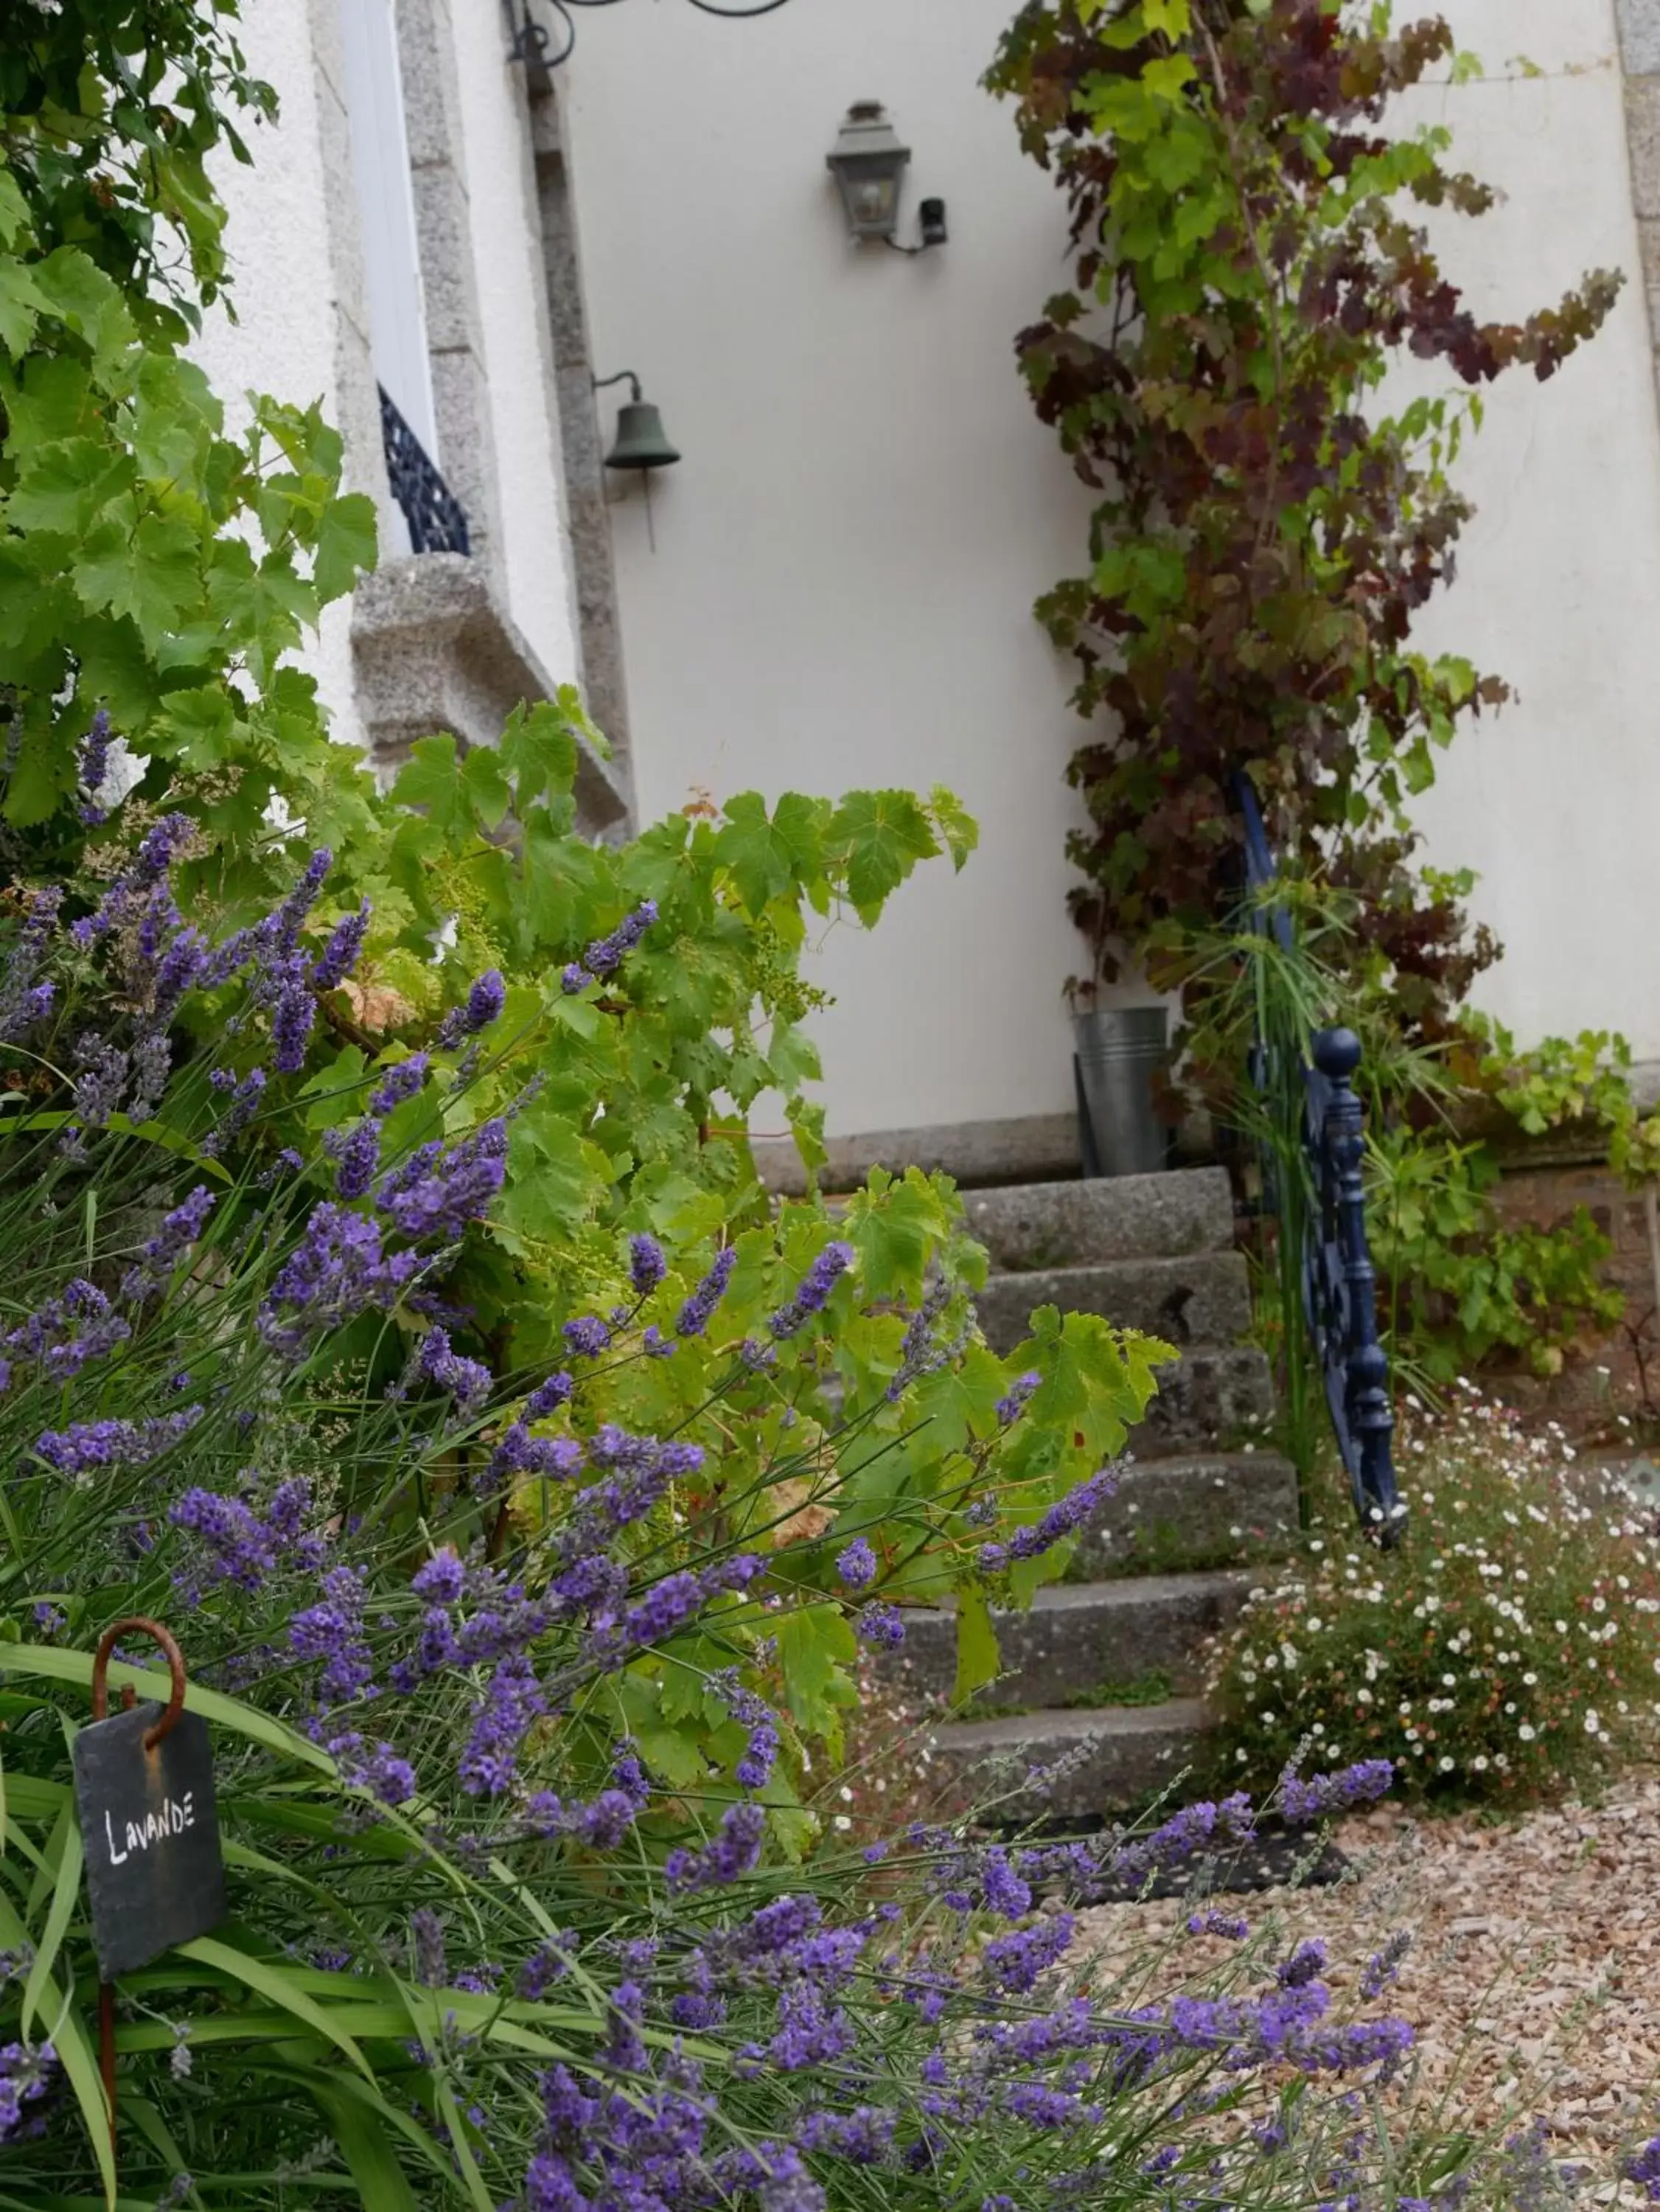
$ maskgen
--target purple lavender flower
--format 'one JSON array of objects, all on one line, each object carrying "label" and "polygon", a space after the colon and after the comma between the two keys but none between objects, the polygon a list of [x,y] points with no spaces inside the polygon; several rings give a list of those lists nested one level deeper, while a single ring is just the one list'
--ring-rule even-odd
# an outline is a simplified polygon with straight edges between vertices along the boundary
[{"label": "purple lavender flower", "polygon": [[412,1913],[410,1921],[412,1960],[415,1980],[429,1988],[444,1987],[448,1980],[445,1927],[440,1916],[429,1908],[420,1907]]},{"label": "purple lavender flower", "polygon": [[348,1212],[329,1200],[314,1207],[300,1243],[278,1273],[257,1318],[261,1334],[274,1348],[291,1358],[302,1354],[314,1332],[338,1326],[370,1309],[389,1309],[420,1267],[414,1253],[385,1257],[379,1229],[373,1221]]},{"label": "purple lavender flower", "polygon": [[1024,1995],[1032,1990],[1044,1972],[1057,1962],[1070,1946],[1075,1924],[1071,1915],[1063,1913],[1042,1921],[1031,1929],[996,1938],[987,1944],[982,1956],[982,1970],[988,1983],[1003,1995]]},{"label": "purple lavender flower", "polygon": [[881,1649],[896,1650],[904,1643],[906,1632],[902,1618],[897,1608],[886,1600],[871,1601],[863,1607],[853,1621],[856,1633],[863,1639]]},{"label": "purple lavender flower", "polygon": [[[59,1297],[48,1300],[10,1330],[0,1335],[0,1351],[36,1364],[43,1377],[52,1382],[69,1382],[94,1358],[104,1357],[131,1336],[130,1324],[113,1313],[105,1293],[82,1278],[71,1279]],[[9,1387],[13,1363],[8,1358],[0,1389]]]},{"label": "purple lavender flower", "polygon": [[302,1477],[289,1477],[278,1485],[262,1516],[243,1498],[220,1495],[197,1486],[191,1488],[168,1510],[172,1525],[197,1537],[203,1557],[201,1565],[174,1577],[179,1588],[195,1595],[203,1587],[227,1582],[251,1591],[258,1589],[272,1571],[283,1563],[312,1573],[320,1567],[326,1549],[322,1538],[306,1534],[305,1523],[314,1505],[311,1484]]},{"label": "purple lavender flower", "polygon": [[667,1273],[667,1263],[661,1246],[656,1238],[646,1233],[639,1233],[630,1238],[630,1274],[633,1285],[638,1296],[644,1297],[660,1285]]},{"label": "purple lavender flower", "polygon": [[153,1117],[160,1105],[172,1067],[172,1042],[163,1030],[146,1029],[136,1037],[130,1052],[131,1088],[126,1110],[134,1124],[142,1124]]},{"label": "purple lavender flower", "polygon": [[50,1012],[56,993],[51,982],[36,981],[48,949],[64,892],[56,885],[31,892],[22,924],[9,949],[3,972],[0,976],[0,1042],[9,1042],[20,1036]]},{"label": "purple lavender flower", "polygon": [[1625,2168],[1626,2178],[1645,2188],[1650,2202],[1660,2204],[1660,2136],[1657,2136],[1640,2149]]},{"label": "purple lavender flower", "polygon": [[34,2045],[15,2040],[0,2047],[0,2144],[37,2132],[39,2124],[26,2113],[25,2107],[40,2102],[52,2087],[58,2063],[54,2045],[49,2041]]},{"label": "purple lavender flower", "polygon": [[500,972],[493,969],[480,975],[471,987],[465,1002],[445,1016],[437,1033],[435,1042],[440,1050],[452,1051],[459,1048],[467,1037],[477,1035],[500,1018],[505,1006],[506,987]]},{"label": "purple lavender flower", "polygon": [[1299,1944],[1291,1955],[1275,1968],[1275,1978],[1280,1986],[1288,1989],[1301,1988],[1314,1981],[1324,1969],[1327,1955],[1325,1944],[1318,1939],[1310,1939]]},{"label": "purple lavender flower", "polygon": [[523,1418],[526,1422],[544,1418],[570,1401],[574,1389],[573,1379],[568,1372],[560,1371],[551,1376],[530,1395],[525,1403]]},{"label": "purple lavender flower", "polygon": [[173,861],[191,839],[196,828],[189,816],[176,812],[162,818],[147,833],[130,869],[112,883],[94,914],[73,923],[70,933],[77,944],[86,950],[112,931],[137,920],[152,891],[164,880]]},{"label": "purple lavender flower", "polygon": [[1250,1922],[1242,1917],[1230,1914],[1220,1909],[1210,1908],[1190,1916],[1186,1924],[1188,1933],[1194,1936],[1214,1935],[1233,1941],[1245,1941],[1250,1935]]},{"label": "purple lavender flower", "polygon": [[790,1301],[770,1316],[768,1328],[773,1338],[781,1341],[795,1334],[809,1317],[823,1310],[839,1278],[851,1266],[856,1256],[851,1244],[838,1240],[828,1243],[816,1257]]},{"label": "purple lavender flower", "polygon": [[591,942],[584,958],[584,965],[591,976],[602,978],[612,974],[643,938],[647,929],[657,921],[658,911],[656,902],[647,899],[633,910],[608,937]]},{"label": "purple lavender flower", "polygon": [[597,1316],[588,1316],[572,1319],[565,1323],[561,1332],[573,1352],[579,1357],[596,1359],[609,1348],[611,1340],[610,1331],[607,1324]]},{"label": "purple lavender flower", "polygon": [[156,968],[150,1000],[151,1018],[160,1021],[170,1018],[187,993],[199,981],[208,964],[209,949],[206,939],[192,927],[179,929]]},{"label": "purple lavender flower", "polygon": [[573,1939],[550,1938],[523,1965],[517,1980],[518,1995],[526,2002],[540,2002],[550,1989],[570,1971]]},{"label": "purple lavender flower", "polygon": [[[232,1080],[230,1099],[227,1109],[202,1147],[209,1157],[216,1157],[245,1127],[260,1108],[268,1078],[264,1068],[256,1066],[239,1081]],[[215,1071],[211,1079],[217,1089],[226,1087],[221,1077],[229,1071]]]},{"label": "purple lavender flower", "polygon": [[482,1363],[453,1352],[446,1330],[434,1325],[422,1341],[417,1362],[418,1371],[452,1395],[458,1410],[464,1414],[473,1412],[488,1399],[494,1386],[494,1376]]},{"label": "purple lavender flower", "polygon": [[576,995],[594,983],[597,979],[578,963],[570,963],[561,972],[561,991],[567,996]]},{"label": "purple lavender flower", "polygon": [[462,1595],[465,1580],[465,1570],[463,1562],[452,1550],[437,1552],[415,1575],[410,1586],[416,1594],[429,1602],[445,1606],[454,1605]]},{"label": "purple lavender flower", "polygon": [[100,827],[108,817],[108,809],[100,803],[99,796],[108,775],[108,755],[112,740],[108,710],[100,705],[94,713],[82,744],[77,769],[77,785],[85,796],[77,806],[80,818],[87,827]]},{"label": "purple lavender flower", "polygon": [[697,1852],[682,1848],[670,1852],[664,1864],[664,1881],[671,1894],[684,1895],[713,1886],[730,1884],[751,1871],[759,1860],[766,1819],[762,1808],[745,1801],[728,1808],[716,1838]]},{"label": "purple lavender flower", "polygon": [[202,1417],[204,1408],[199,1404],[169,1415],[136,1423],[117,1418],[72,1424],[63,1431],[42,1433],[33,1446],[38,1455],[60,1473],[83,1482],[97,1472],[118,1466],[140,1467],[149,1464],[187,1433]]},{"label": "purple lavender flower", "polygon": [[423,1053],[416,1053],[387,1068],[369,1102],[369,1110],[374,1116],[384,1119],[399,1104],[419,1093],[424,1085],[428,1069],[427,1056]]},{"label": "purple lavender flower", "polygon": [[982,1874],[982,1883],[986,1907],[1008,1919],[1019,1919],[1031,1908],[1032,1898],[1031,1887],[1012,1869],[1006,1851],[995,1846],[987,1851]]},{"label": "purple lavender flower", "polygon": [[1015,1530],[1006,1544],[990,1543],[978,1548],[978,1563],[984,1572],[997,1572],[1012,1562],[1036,1558],[1083,1527],[1117,1490],[1116,1475],[1106,1468],[1076,1486],[1046,1511],[1037,1523]]},{"label": "purple lavender flower", "polygon": [[357,912],[346,915],[336,926],[321,954],[315,959],[309,980],[312,989],[321,994],[336,988],[350,974],[361,953],[372,914],[370,902],[364,897]]},{"label": "purple lavender flower", "polygon": [[312,852],[300,878],[270,919],[270,937],[273,951],[279,955],[291,955],[298,945],[300,932],[324,884],[334,857],[330,848],[318,848]]},{"label": "purple lavender flower", "polygon": [[77,1038],[74,1049],[75,1076],[73,1085],[76,1113],[85,1127],[98,1128],[105,1126],[112,1114],[120,1109],[125,1096],[130,1070],[129,1055],[107,1040],[89,1033]]},{"label": "purple lavender flower", "polygon": [[1394,1766],[1388,1759],[1361,1761],[1336,1774],[1318,1775],[1305,1782],[1289,1767],[1281,1777],[1280,1798],[1281,1812],[1289,1825],[1306,1825],[1330,1814],[1374,1802],[1387,1793],[1394,1781]]},{"label": "purple lavender flower", "polygon": [[294,1615],[289,1626],[289,1647],[296,1657],[320,1664],[319,1692],[327,1703],[343,1703],[367,1692],[373,1671],[364,1630],[365,1570],[342,1566],[331,1570],[322,1577],[323,1601]]},{"label": "purple lavender flower", "polygon": [[482,1219],[505,1181],[508,1128],[504,1117],[494,1117],[452,1147],[421,1146],[404,1164],[382,1181],[376,1200],[411,1241],[434,1239],[457,1242],[469,1223]]},{"label": "purple lavender flower", "polygon": [[379,1121],[371,1116],[360,1121],[350,1133],[332,1147],[336,1162],[336,1188],[339,1197],[348,1201],[367,1196],[379,1167],[382,1128]]},{"label": "purple lavender flower", "polygon": [[369,1745],[360,1732],[349,1732],[327,1739],[324,1747],[336,1760],[342,1780],[348,1786],[365,1790],[379,1802],[391,1808],[406,1802],[416,1793],[417,1779],[414,1767],[384,1740]]},{"label": "purple lavender flower", "polygon": [[839,1554],[836,1562],[836,1571],[842,1582],[853,1592],[863,1591],[874,1581],[879,1570],[877,1559],[867,1539],[861,1535],[848,1544]]},{"label": "purple lavender flower", "polygon": [[1372,2001],[1396,1980],[1400,1964],[1409,1949],[1413,1940],[1411,1931],[1403,1929],[1393,1932],[1382,1948],[1367,1960],[1360,1976],[1360,1989],[1363,2001]]},{"label": "purple lavender flower", "polygon": [[306,1048],[315,1021],[316,1004],[311,990],[304,985],[296,985],[282,990],[276,999],[271,1016],[272,1066],[278,1073],[295,1074],[303,1069]]},{"label": "purple lavender flower", "polygon": [[712,1267],[686,1303],[676,1322],[676,1334],[683,1339],[704,1334],[713,1314],[727,1291],[736,1261],[736,1248],[728,1246],[718,1253]]},{"label": "purple lavender flower", "polygon": [[514,1774],[518,1749],[533,1721],[548,1710],[548,1700],[528,1656],[513,1654],[498,1663],[483,1699],[474,1711],[471,1731],[457,1769],[463,1788],[472,1796],[500,1796],[510,1784]]},{"label": "purple lavender flower", "polygon": [[997,1402],[996,1413],[1000,1426],[1008,1427],[1016,1420],[1031,1398],[1041,1385],[1042,1376],[1037,1370],[1029,1370],[1018,1378],[1005,1395]]}]

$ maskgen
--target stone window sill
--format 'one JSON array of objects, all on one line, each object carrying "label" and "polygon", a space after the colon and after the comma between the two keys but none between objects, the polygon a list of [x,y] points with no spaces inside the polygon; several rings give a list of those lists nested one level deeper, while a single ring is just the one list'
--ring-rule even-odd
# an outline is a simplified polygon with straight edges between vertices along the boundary
[{"label": "stone window sill", "polygon": [[[419,738],[448,731],[464,746],[494,744],[508,714],[519,704],[553,697],[556,686],[492,591],[481,563],[465,556],[445,553],[397,556],[362,580],[353,598],[352,634],[359,705],[376,772],[397,770]],[[580,744],[575,790],[578,824],[586,834],[596,836],[625,828],[630,816],[630,797],[614,769],[585,744]]]}]

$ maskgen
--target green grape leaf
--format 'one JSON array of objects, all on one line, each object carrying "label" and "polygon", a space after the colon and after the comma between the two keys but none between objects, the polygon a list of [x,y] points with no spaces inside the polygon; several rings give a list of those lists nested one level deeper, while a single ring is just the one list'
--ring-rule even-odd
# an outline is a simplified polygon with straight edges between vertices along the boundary
[{"label": "green grape leaf", "polygon": [[876,920],[888,896],[905,881],[918,860],[936,855],[941,849],[925,811],[913,795],[902,790],[849,793],[843,799],[830,824],[830,842],[845,858],[846,894],[867,927]]},{"label": "green grape leaf", "polygon": [[967,1702],[978,1691],[997,1677],[1002,1665],[999,1645],[989,1604],[979,1586],[968,1583],[956,1593],[956,1669],[952,1700],[958,1705]]},{"label": "green grape leaf", "polygon": [[352,494],[330,501],[324,511],[316,538],[313,579],[319,600],[325,604],[350,592],[360,572],[374,568],[378,556],[377,521],[373,501],[365,494]]},{"label": "green grape leaf", "polygon": [[393,784],[391,798],[399,805],[423,811],[429,823],[448,836],[470,826],[470,808],[457,757],[457,747],[455,737],[446,732],[418,740],[411,749],[411,756]]},{"label": "green grape leaf", "polygon": [[979,840],[978,824],[947,787],[936,785],[930,794],[930,811],[935,827],[948,851],[954,872],[960,873],[972,854],[977,849]]},{"label": "green grape leaf", "polygon": [[857,1644],[851,1626],[839,1606],[817,1604],[781,1613],[777,1619],[779,1662],[789,1711],[799,1728],[810,1735],[834,1742],[839,1736],[839,1711],[857,1702],[857,1692],[847,1671],[857,1656]]}]

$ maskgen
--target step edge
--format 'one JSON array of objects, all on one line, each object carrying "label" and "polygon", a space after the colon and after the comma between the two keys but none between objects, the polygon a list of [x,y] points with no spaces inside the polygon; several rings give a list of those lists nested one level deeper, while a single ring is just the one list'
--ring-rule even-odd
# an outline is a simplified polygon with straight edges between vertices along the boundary
[{"label": "step edge", "polygon": [[1164,1732],[1201,1735],[1209,1724],[1209,1708],[1202,1698],[1172,1698],[1155,1705],[1074,1708],[1038,1708],[979,1721],[942,1723],[931,1731],[931,1742],[942,1747],[972,1748],[982,1743],[993,1747],[1045,1737],[1084,1740],[1093,1735],[1151,1735]]},{"label": "step edge", "polygon": [[[1235,1587],[1261,1580],[1252,1569],[1242,1566],[1174,1572],[1169,1575],[1124,1577],[1085,1583],[1053,1583],[1040,1587],[1028,1607],[991,1608],[992,1622],[1015,1621],[1041,1613],[1079,1610],[1087,1602],[1109,1603],[1117,1609],[1130,1610],[1136,1604],[1158,1604],[1185,1594],[1215,1592],[1223,1595]],[[920,1622],[955,1620],[955,1600],[948,1598],[936,1607],[900,1607],[900,1617],[908,1626]]]}]

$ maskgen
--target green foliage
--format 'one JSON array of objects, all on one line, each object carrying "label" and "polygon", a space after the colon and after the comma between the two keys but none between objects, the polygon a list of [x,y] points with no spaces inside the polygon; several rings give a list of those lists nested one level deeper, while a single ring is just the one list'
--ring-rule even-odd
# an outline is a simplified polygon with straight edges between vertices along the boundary
[{"label": "green foliage", "polygon": [[203,158],[221,138],[245,154],[223,109],[233,103],[265,113],[271,95],[243,74],[224,8],[71,3],[7,40],[0,72],[0,858],[10,873],[73,869],[87,842],[76,795],[80,743],[101,708],[144,769],[139,803],[189,806],[205,826],[202,886],[232,899],[269,887],[280,861],[269,811],[277,796],[318,840],[369,836],[369,786],[348,756],[329,742],[312,681],[288,662],[305,632],[374,558],[374,514],[366,497],[339,495],[340,439],[312,411],[256,398],[247,430],[227,435],[223,409],[182,348],[222,279],[221,211],[206,185]]},{"label": "green foliage", "polygon": [[[1428,786],[1461,719],[1504,699],[1505,685],[1453,655],[1431,660],[1409,641],[1416,611],[1445,580],[1469,508],[1450,478],[1462,436],[1481,421],[1476,387],[1517,365],[1548,378],[1609,315],[1621,279],[1599,271],[1556,306],[1512,325],[1477,321],[1443,272],[1419,216],[1428,206],[1480,216],[1493,193],[1450,165],[1443,126],[1381,130],[1390,102],[1458,58],[1439,18],[1392,31],[1390,9],[1342,9],[1330,0],[1027,0],[986,82],[1015,103],[1022,143],[1067,195],[1076,276],[1017,342],[1033,402],[1095,496],[1088,572],[1057,586],[1039,613],[1081,669],[1075,703],[1093,726],[1069,770],[1089,817],[1068,847],[1084,878],[1070,901],[1100,975],[1122,957],[1214,925],[1237,879],[1239,832],[1230,780],[1248,773],[1280,849],[1354,894],[1411,1031],[1435,1036],[1496,948],[1483,931],[1469,939],[1455,884],[1414,869],[1407,801]],[[1427,395],[1385,416],[1377,398],[1390,366],[1407,355],[1452,372],[1469,396]]]},{"label": "green foliage", "polygon": [[[217,2203],[306,2204],[348,2187],[373,2206],[511,2197],[536,2141],[512,2113],[549,2063],[591,2075],[615,2027],[611,1942],[657,1936],[677,1850],[699,1849],[741,1799],[764,1808],[767,1861],[757,1905],[827,1845],[821,1771],[855,1701],[855,1623],[868,1602],[1019,1601],[1064,1553],[990,1572],[984,1560],[1119,1449],[1150,1394],[1156,1346],[1047,1310],[1013,1363],[994,1357],[974,1329],[968,1295],[984,1273],[948,1183],[877,1171],[838,1221],[813,1200],[730,1227],[719,1185],[662,1198],[662,1237],[633,1247],[650,1208],[601,1223],[609,1162],[574,1060],[549,1053],[548,1007],[585,1010],[572,1036],[608,1079],[600,1037],[617,1027],[644,948],[581,993],[516,993],[463,1051],[437,1048],[401,1103],[364,1110],[405,1048],[348,1046],[329,1067],[284,1076],[264,1052],[301,896],[175,1004],[162,979],[169,953],[203,950],[151,872],[110,887],[106,915],[141,894],[148,927],[66,928],[47,897],[7,901],[0,951],[0,1641],[6,1648],[0,1826],[0,2043],[52,2041],[67,2081],[37,2157],[21,2167],[2,2106],[7,2198],[33,2211],[113,2185],[93,2051],[94,1966],[68,1774],[99,1631],[131,1613],[171,1619],[186,1643],[193,1706],[214,1725],[233,1903],[227,1923],[121,1981],[122,2187],[157,2196],[179,2171]],[[546,1811],[594,1801],[626,1744],[650,1783],[609,1846]],[[524,1141],[527,1157],[418,1230],[396,1203]],[[465,1748],[505,1684],[534,1696],[504,1769],[470,1770]],[[543,1228],[549,1268],[510,1333],[491,1294]],[[468,1584],[445,1646],[415,1571],[447,1553]],[[227,1042],[266,1077],[257,1121],[239,1127],[233,1090],[208,1079]],[[457,1986],[424,1972],[409,1931],[415,1909],[449,1923]],[[554,1995],[517,1991],[513,1976],[558,1927],[573,1963]],[[167,1091],[142,1119],[111,1103],[158,1048]],[[684,967],[706,949],[665,865],[656,878]],[[695,1327],[681,1316],[723,1245],[730,1279]],[[724,2124],[764,2135],[769,2098],[725,2093]],[[543,757],[529,717],[502,756],[530,784]],[[328,1269],[343,1216],[375,1270]],[[840,810],[814,805],[824,850],[856,851]],[[353,1184],[342,1143],[373,1132],[376,1173]],[[586,1331],[560,1337],[556,1285],[581,1297]],[[362,1662],[335,1686],[318,1659],[351,1647]],[[706,1905],[686,1900],[675,1923],[677,1960]],[[539,1411],[528,1394],[560,1361],[567,1375]],[[1036,1378],[1023,1415],[1002,1404],[1026,1370]],[[152,1692],[155,1678],[119,1663],[112,1680]],[[676,1460],[655,1488],[645,1478],[670,1439]],[[856,1539],[869,1549],[868,1573],[839,1565]],[[772,1735],[755,1777],[757,1711]]]},{"label": "green foliage", "polygon": [[1403,1371],[1442,1387],[1499,1358],[1544,1376],[1554,1375],[1587,1334],[1610,1329],[1624,1310],[1624,1298],[1602,1279],[1613,1247],[1583,1205],[1552,1229],[1503,1224],[1492,1200],[1501,1171],[1491,1146],[1458,1143],[1442,1131],[1425,1133],[1398,1127],[1372,1135],[1367,1156],[1368,1226],[1372,1254],[1383,1283],[1384,1322]]},{"label": "green foliage", "polygon": [[1347,1500],[1329,1491],[1300,1559],[1252,1599],[1239,1626],[1216,1646],[1211,1677],[1220,1721],[1218,1759],[1247,1788],[1279,1771],[1312,1738],[1318,1764],[1386,1756],[1397,1763],[1397,1789],[1436,1802],[1516,1804],[1553,1796],[1651,1749],[1660,1701],[1660,1549],[1651,1526],[1616,1492],[1602,1492],[1558,1442],[1524,1431],[1515,1417],[1466,1385],[1441,1421],[1415,1413],[1401,1441],[1414,1511],[1409,1542],[1386,1570],[1355,1539]]}]

